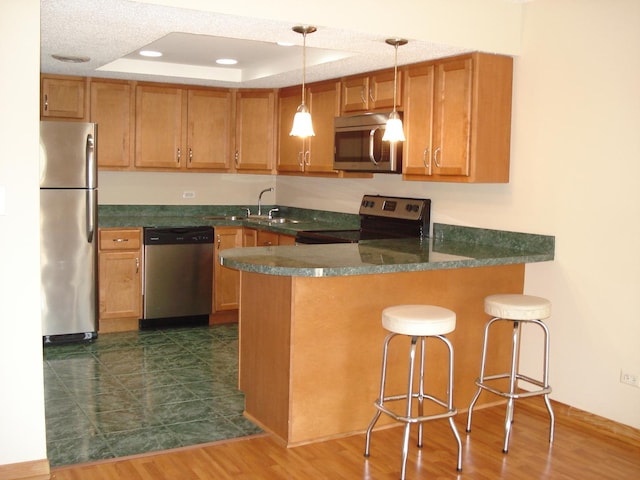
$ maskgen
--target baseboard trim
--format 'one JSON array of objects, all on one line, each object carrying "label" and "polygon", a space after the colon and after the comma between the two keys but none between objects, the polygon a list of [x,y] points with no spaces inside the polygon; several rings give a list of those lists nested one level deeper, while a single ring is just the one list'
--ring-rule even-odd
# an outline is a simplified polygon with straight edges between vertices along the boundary
[{"label": "baseboard trim", "polygon": [[38,460],[4,465],[0,465],[0,480],[48,480],[51,478],[49,461],[47,459]]}]

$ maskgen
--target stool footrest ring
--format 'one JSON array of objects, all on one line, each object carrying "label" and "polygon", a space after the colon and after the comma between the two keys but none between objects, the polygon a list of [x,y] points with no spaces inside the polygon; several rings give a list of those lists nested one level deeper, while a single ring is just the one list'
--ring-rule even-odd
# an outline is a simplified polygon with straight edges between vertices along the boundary
[{"label": "stool footrest ring", "polygon": [[540,395],[550,394],[553,388],[536,379],[520,374],[516,374],[515,378],[540,387],[540,389],[532,391],[511,392],[502,390],[487,384],[486,382],[501,379],[511,378],[509,373],[508,373],[485,376],[481,382],[480,378],[476,378],[475,383],[478,387],[500,396],[508,398],[525,398]]}]

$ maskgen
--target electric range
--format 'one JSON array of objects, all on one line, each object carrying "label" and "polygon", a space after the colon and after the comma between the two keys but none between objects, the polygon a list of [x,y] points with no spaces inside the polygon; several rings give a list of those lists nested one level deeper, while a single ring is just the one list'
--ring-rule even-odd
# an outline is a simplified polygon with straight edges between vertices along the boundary
[{"label": "electric range", "polygon": [[424,199],[375,195],[364,195],[359,208],[360,228],[348,230],[308,230],[297,232],[296,243],[305,244],[357,243],[362,240],[398,238],[415,238],[428,237],[430,225],[430,215],[431,199]]}]

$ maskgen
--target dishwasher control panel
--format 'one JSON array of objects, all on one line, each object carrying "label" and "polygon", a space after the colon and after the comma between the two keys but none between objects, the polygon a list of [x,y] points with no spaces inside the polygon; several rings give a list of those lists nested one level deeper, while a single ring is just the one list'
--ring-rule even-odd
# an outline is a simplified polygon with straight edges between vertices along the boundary
[{"label": "dishwasher control panel", "polygon": [[144,245],[164,245],[187,244],[213,243],[214,235],[212,226],[198,226],[196,227],[152,227],[144,228]]}]

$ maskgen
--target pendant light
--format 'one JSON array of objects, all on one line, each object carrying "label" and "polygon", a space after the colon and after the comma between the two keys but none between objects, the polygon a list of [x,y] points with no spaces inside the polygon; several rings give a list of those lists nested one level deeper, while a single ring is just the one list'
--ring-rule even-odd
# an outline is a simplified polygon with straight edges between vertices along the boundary
[{"label": "pendant light", "polygon": [[383,141],[396,142],[401,141],[405,141],[405,134],[404,136],[402,121],[396,109],[397,97],[397,69],[398,65],[397,56],[398,47],[408,43],[407,39],[394,38],[392,39],[387,39],[386,43],[395,47],[394,78],[393,105],[393,110],[390,114],[388,119],[383,137]]},{"label": "pendant light", "polygon": [[311,116],[308,108],[305,103],[305,78],[306,56],[306,35],[315,32],[317,29],[313,26],[294,26],[292,30],[303,35],[303,50],[302,101],[298,108],[294,117],[292,129],[290,133],[291,136],[297,136],[303,138],[315,135],[312,124]]}]

